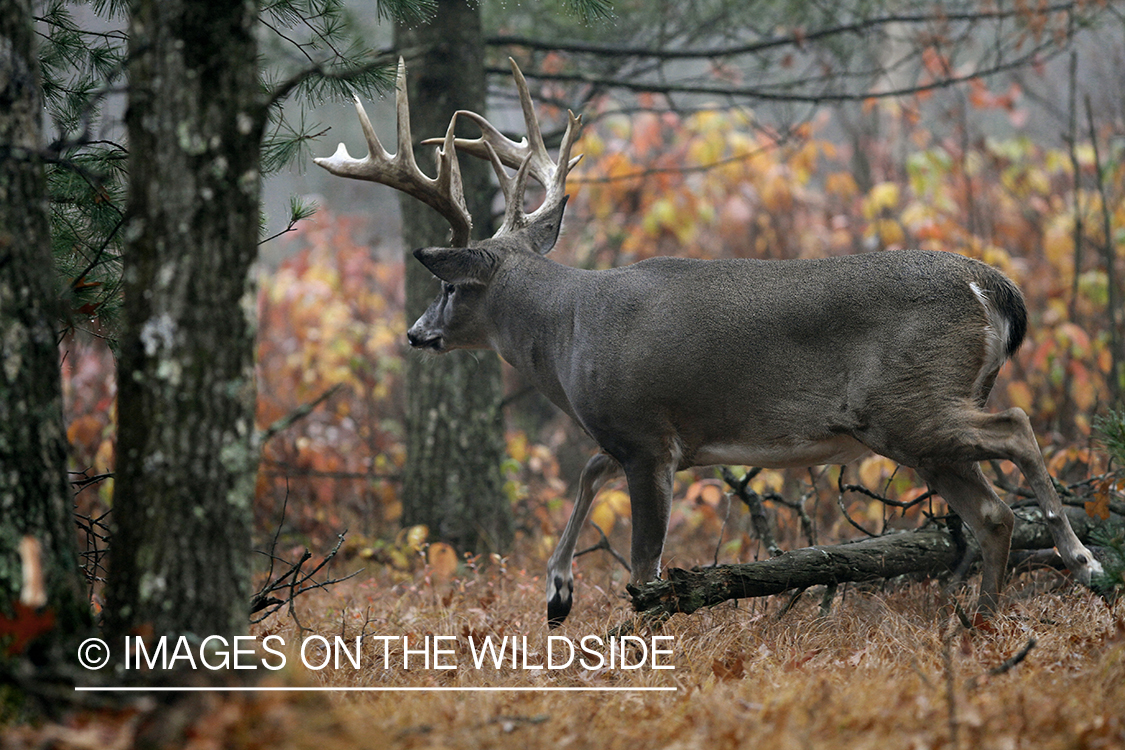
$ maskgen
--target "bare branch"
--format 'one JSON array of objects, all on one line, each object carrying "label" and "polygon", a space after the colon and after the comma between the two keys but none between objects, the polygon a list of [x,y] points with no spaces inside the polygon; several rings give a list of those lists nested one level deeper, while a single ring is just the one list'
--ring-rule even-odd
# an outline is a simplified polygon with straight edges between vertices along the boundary
[{"label": "bare branch", "polygon": [[[794,83],[780,84],[770,88],[747,86],[717,85],[698,82],[674,83],[641,80],[637,77],[619,78],[574,72],[569,73],[527,72],[527,76],[541,80],[583,84],[608,89],[619,89],[642,93],[679,94],[693,94],[743,98],[764,101],[816,104],[848,102],[862,102],[876,99],[895,98],[950,88],[969,81],[1020,68],[1051,57],[1061,51],[1053,42],[1045,42],[1014,59],[985,66],[966,72],[913,85],[881,90],[857,92],[824,91],[816,93],[806,93],[782,90],[782,86],[793,86]],[[499,74],[501,69],[489,68],[485,71],[490,74]]]},{"label": "bare branch", "polygon": [[601,538],[599,542],[592,546],[573,554],[575,558],[598,550],[606,550],[626,569],[624,570],[631,572],[631,567],[627,560],[612,546],[604,532],[600,527],[595,524],[591,524],[598,532]]},{"label": "bare branch", "polygon": [[[760,468],[752,469],[740,479],[736,477],[729,467],[724,466],[720,469],[723,479],[732,489],[733,493],[737,496],[747,505],[755,534],[767,549],[772,558],[783,553],[773,536],[763,505],[764,496],[749,487],[750,480],[760,472]],[[769,493],[771,497],[776,493]]]},{"label": "bare branch", "polygon": [[340,391],[344,384],[337,384],[326,391],[312,401],[302,405],[295,409],[289,414],[277,420],[260,433],[259,444],[263,445],[275,436],[309,414],[318,406]]},{"label": "bare branch", "polygon": [[881,28],[895,26],[922,26],[938,23],[975,23],[992,20],[1003,20],[1031,15],[1042,16],[1073,12],[1079,9],[1078,2],[1062,2],[1043,7],[1001,9],[954,13],[942,12],[910,14],[891,14],[809,31],[799,30],[742,44],[717,47],[695,48],[656,48],[644,46],[620,45],[538,39],[516,35],[496,35],[485,42],[490,46],[517,46],[532,50],[596,55],[601,57],[648,58],[667,60],[727,58],[755,54],[783,47],[801,48],[809,42],[845,35],[859,35]]}]

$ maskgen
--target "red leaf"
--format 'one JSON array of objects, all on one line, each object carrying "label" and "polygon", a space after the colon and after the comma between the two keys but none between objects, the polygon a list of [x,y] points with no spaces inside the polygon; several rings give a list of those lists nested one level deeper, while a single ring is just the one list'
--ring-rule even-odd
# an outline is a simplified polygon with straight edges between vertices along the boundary
[{"label": "red leaf", "polygon": [[55,624],[55,615],[51,609],[45,609],[41,612],[18,601],[14,605],[15,614],[13,619],[0,614],[0,641],[7,636],[13,637],[6,647],[6,655],[11,656],[21,653],[27,644],[39,636],[51,630]]}]

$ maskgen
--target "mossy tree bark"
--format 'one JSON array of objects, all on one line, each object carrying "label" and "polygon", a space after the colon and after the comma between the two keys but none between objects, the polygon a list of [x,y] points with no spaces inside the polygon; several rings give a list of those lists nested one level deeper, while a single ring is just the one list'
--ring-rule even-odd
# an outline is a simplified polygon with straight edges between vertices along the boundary
[{"label": "mossy tree bark", "polygon": [[128,110],[130,192],[124,272],[124,320],[119,367],[117,466],[113,509],[115,523],[106,604],[106,630],[112,636],[150,627],[153,634],[231,635],[245,632],[248,620],[251,508],[258,458],[255,434],[255,387],[253,370],[255,295],[248,271],[257,254],[259,215],[259,144],[264,120],[254,28],[259,6],[252,0],[212,3],[183,0],[132,0],[129,47],[130,96]]},{"label": "mossy tree bark", "polygon": [[41,142],[41,101],[30,0],[0,3],[0,612],[9,613],[21,590],[20,539],[26,535],[38,539],[47,583],[48,605],[63,617],[59,621],[66,631],[87,620],[76,551],[71,493],[66,480],[66,435],[64,430],[56,327],[60,318],[51,246]]},{"label": "mossy tree bark", "polygon": [[[512,540],[513,526],[510,505],[504,493],[501,465],[505,456],[501,407],[502,391],[499,359],[493,352],[458,352],[437,356],[409,355],[406,366],[408,451],[403,490],[404,523],[428,525],[433,536],[453,544],[457,549],[478,552],[506,552]],[[434,175],[433,147],[418,147],[423,138],[443,135],[454,112],[460,108],[485,113],[484,51],[479,4],[458,0],[438,0],[436,16],[430,23],[409,28],[396,25],[396,45],[407,63],[412,132],[418,164]],[[446,245],[450,238],[450,225],[432,209],[404,194],[401,199],[406,257],[406,313],[409,324],[419,317],[441,288],[430,272],[410,255],[415,248]],[[473,218],[475,238],[491,234],[491,204],[490,167],[483,161],[467,157],[460,160],[466,199]]]}]

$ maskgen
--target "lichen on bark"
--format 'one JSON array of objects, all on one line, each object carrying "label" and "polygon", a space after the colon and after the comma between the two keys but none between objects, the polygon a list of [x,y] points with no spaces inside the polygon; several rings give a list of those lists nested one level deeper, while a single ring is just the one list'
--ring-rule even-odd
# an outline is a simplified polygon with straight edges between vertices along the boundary
[{"label": "lichen on bark", "polygon": [[149,624],[157,635],[183,633],[232,635],[245,632],[248,622],[251,504],[257,465],[253,363],[255,325],[247,297],[251,265],[257,257],[259,210],[259,147],[265,111],[258,75],[254,28],[258,11],[256,2],[202,4],[179,0],[132,0],[129,76],[130,199],[124,274],[124,321],[119,369],[117,472],[114,499],[114,553],[107,586],[106,625],[111,635]]}]

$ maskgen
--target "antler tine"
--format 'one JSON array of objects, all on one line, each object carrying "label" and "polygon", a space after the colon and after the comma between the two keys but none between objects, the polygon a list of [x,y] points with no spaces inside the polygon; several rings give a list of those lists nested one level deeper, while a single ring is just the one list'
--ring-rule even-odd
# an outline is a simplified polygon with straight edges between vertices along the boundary
[{"label": "antler tine", "polygon": [[[439,169],[437,181],[440,194],[450,195],[458,206],[463,209],[468,225],[467,229],[471,229],[471,218],[464,198],[462,178],[454,144],[456,115],[450,120],[442,146],[437,150]],[[412,148],[408,150],[412,155]]]},{"label": "antler tine", "polygon": [[[511,190],[505,190],[507,205],[504,222],[496,235],[511,232],[528,225],[539,216],[554,211],[565,198],[565,183],[567,174],[577,161],[571,161],[570,152],[580,130],[581,120],[568,111],[568,122],[557,163],[548,154],[526,80],[514,59],[509,58],[518,92],[528,135],[509,158],[520,157],[517,171]],[[523,209],[523,198],[529,174],[542,184],[546,192],[543,203],[532,214],[525,213]],[[495,128],[482,128],[482,138],[487,140]],[[507,139],[503,139],[503,146],[516,145]],[[498,156],[503,160],[504,154],[498,151]],[[502,185],[505,178],[500,177]]]},{"label": "antler tine", "polygon": [[519,95],[521,107],[528,132],[527,137],[529,149],[536,159],[553,166],[547,151],[542,135],[537,115],[528,88],[526,80],[514,59],[510,57],[509,60]]},{"label": "antler tine", "polygon": [[413,154],[405,66],[404,61],[400,57],[396,83],[397,151],[393,158],[382,146],[358,97],[355,102],[361,128],[368,145],[368,155],[362,159],[352,158],[342,142],[331,157],[313,159],[315,163],[338,176],[377,182],[409,194],[434,208],[451,224],[453,231],[452,244],[462,247],[468,243],[472,226],[471,217],[464,199],[462,182],[454,144],[454,116],[438,151],[438,176],[430,179],[418,166]]},{"label": "antler tine", "polygon": [[[532,160],[530,154],[517,171],[514,177],[507,179],[501,177],[501,184],[504,189],[506,204],[504,221],[494,235],[498,236],[526,226],[530,220],[530,215],[523,211],[523,200],[525,193]],[[548,204],[545,199],[544,205]]]},{"label": "antler tine", "polygon": [[[556,193],[560,198],[565,192],[565,183],[570,170],[581,161],[582,154],[571,158],[570,154],[581,130],[581,116],[575,116],[573,112],[568,110],[568,123],[560,147],[558,162],[553,171],[554,185],[546,186],[549,196]],[[543,202],[548,203],[549,199]]]},{"label": "antler tine", "polygon": [[401,158],[403,167],[411,171],[416,171],[421,174],[413,154],[412,135],[410,121],[409,102],[404,59],[399,57],[396,79],[396,94],[395,98],[396,110],[397,147],[396,156]]}]

